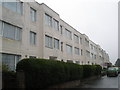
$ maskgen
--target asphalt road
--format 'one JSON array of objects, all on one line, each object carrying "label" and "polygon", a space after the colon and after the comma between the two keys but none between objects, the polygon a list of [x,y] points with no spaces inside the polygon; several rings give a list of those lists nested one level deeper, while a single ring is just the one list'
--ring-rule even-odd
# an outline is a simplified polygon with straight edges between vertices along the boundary
[{"label": "asphalt road", "polygon": [[105,76],[95,80],[89,81],[88,81],[77,87],[78,88],[117,88],[117,90],[120,90],[120,73],[119,76],[115,77],[109,77]]},{"label": "asphalt road", "polygon": [[0,70],[0,90],[2,89],[2,72]]}]

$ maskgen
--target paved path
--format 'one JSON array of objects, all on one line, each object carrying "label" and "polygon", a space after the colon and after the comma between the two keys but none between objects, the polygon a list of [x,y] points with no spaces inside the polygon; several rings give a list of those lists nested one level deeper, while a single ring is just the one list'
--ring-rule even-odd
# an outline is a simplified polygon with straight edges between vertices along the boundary
[{"label": "paved path", "polygon": [[[117,77],[109,77],[105,76],[99,79],[93,80],[94,81],[89,81],[85,83],[84,84],[77,87],[78,88],[116,88],[118,90],[118,88],[120,88],[120,75]],[[120,90],[120,89],[119,89],[119,90]]]}]

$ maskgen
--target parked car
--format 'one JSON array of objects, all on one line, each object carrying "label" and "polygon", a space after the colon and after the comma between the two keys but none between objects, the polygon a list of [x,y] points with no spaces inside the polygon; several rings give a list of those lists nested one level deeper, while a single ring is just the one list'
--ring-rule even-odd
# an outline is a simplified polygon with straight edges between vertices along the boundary
[{"label": "parked car", "polygon": [[108,77],[113,76],[118,76],[118,69],[120,68],[116,67],[109,67],[107,71],[107,75]]},{"label": "parked car", "polygon": [[118,72],[119,74],[120,72],[120,67],[115,67]]},{"label": "parked car", "polygon": [[120,73],[120,67],[118,67],[118,73]]}]

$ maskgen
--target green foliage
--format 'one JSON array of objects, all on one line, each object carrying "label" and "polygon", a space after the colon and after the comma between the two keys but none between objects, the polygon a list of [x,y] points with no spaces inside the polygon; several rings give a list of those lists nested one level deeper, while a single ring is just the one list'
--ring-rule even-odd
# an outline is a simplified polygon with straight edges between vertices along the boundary
[{"label": "green foliage", "polygon": [[93,76],[100,75],[101,73],[102,67],[99,65],[83,65],[83,78],[87,78]]},{"label": "green foliage", "polygon": [[7,65],[3,64],[2,65],[2,79],[3,83],[2,81],[3,85],[3,88],[7,89],[8,88],[17,88],[16,77],[16,72],[12,71],[10,71]]},{"label": "green foliage", "polygon": [[65,82],[75,80],[81,80],[79,79],[83,78],[83,76],[84,74],[86,78],[87,77],[90,75],[90,76],[94,75],[98,75],[98,66],[84,65],[83,66],[81,65],[76,64],[72,63],[68,63],[55,60],[39,59],[24,59],[20,61],[17,65],[17,69],[16,69],[17,71],[21,70],[25,72],[26,86],[28,88],[45,88],[49,86]]},{"label": "green foliage", "polygon": [[96,69],[95,67],[95,75],[100,75],[102,70],[102,67],[99,65],[95,65]]},{"label": "green foliage", "polygon": [[2,71],[5,72],[9,71],[9,69],[7,65],[3,64],[2,65]]}]

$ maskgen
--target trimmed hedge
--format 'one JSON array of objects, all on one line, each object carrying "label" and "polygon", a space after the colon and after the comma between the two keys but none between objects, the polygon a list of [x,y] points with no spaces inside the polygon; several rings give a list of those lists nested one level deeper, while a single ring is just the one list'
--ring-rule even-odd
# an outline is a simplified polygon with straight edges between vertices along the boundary
[{"label": "trimmed hedge", "polygon": [[7,65],[3,64],[2,65],[2,88],[4,89],[13,88],[17,88],[16,75],[16,73],[12,71],[10,71]]},{"label": "trimmed hedge", "polygon": [[82,73],[83,71],[82,66],[78,65],[79,64],[67,63],[54,60],[40,59],[23,59],[25,60],[21,60],[17,65],[17,71],[22,70],[25,72],[26,82],[26,88],[43,88],[56,84],[68,81],[81,79],[83,74]]},{"label": "trimmed hedge", "polygon": [[99,65],[83,65],[83,78],[88,78],[92,76],[97,76],[101,74],[102,67]]},{"label": "trimmed hedge", "polygon": [[25,79],[26,88],[46,88],[52,85],[53,85],[69,81],[78,80],[95,75],[99,75],[101,71],[101,66],[97,65],[80,65],[72,63],[68,63],[55,60],[41,59],[25,59],[21,60],[17,65],[16,71],[17,69],[17,71],[21,70],[25,72],[25,77],[26,81]]}]

